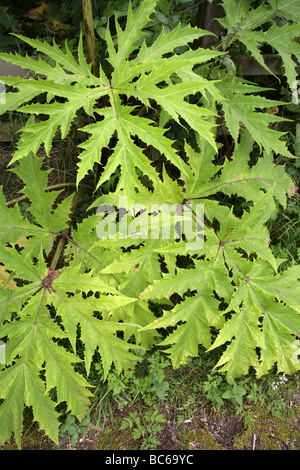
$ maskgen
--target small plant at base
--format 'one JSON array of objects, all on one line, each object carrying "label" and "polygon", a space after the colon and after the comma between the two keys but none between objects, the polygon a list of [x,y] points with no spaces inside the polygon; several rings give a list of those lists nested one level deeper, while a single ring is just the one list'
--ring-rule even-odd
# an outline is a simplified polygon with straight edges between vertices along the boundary
[{"label": "small plant at base", "polygon": [[205,398],[209,400],[217,409],[221,407],[224,403],[222,396],[224,387],[224,379],[220,373],[220,375],[216,374],[216,375],[209,374],[207,378],[201,385],[201,390],[203,391]]},{"label": "small plant at base", "polygon": [[87,426],[90,422],[90,416],[88,415],[79,423],[74,416],[68,415],[65,421],[60,428],[60,434],[59,432],[60,437],[64,437],[65,435],[69,436],[71,446],[74,447],[76,446],[79,440],[81,435],[85,437],[87,436]]},{"label": "small plant at base", "polygon": [[222,398],[228,399],[234,403],[238,403],[241,407],[243,403],[243,397],[246,393],[246,389],[236,383],[236,382],[232,377],[228,377],[227,382],[230,387],[228,387],[222,395]]},{"label": "small plant at base", "polygon": [[243,386],[238,384],[235,379],[231,377],[225,378],[220,374],[208,374],[207,379],[200,385],[200,389],[204,394],[206,399],[207,399],[218,409],[224,404],[224,400],[228,400],[235,404],[242,406],[243,402],[243,397],[247,392],[247,385]]},{"label": "small plant at base", "polygon": [[150,406],[156,401],[155,398],[156,396],[159,400],[163,400],[169,388],[169,383],[166,379],[164,369],[171,366],[170,361],[164,358],[159,351],[154,351],[154,353],[148,355],[147,359],[145,358],[148,364],[145,371],[142,374],[142,376],[133,375],[132,380],[133,389],[137,390],[143,401]]},{"label": "small plant at base", "polygon": [[141,411],[139,415],[137,412],[130,412],[128,417],[124,417],[121,425],[121,429],[126,429],[128,428],[133,429],[133,438],[138,439],[142,438],[142,443],[140,448],[143,450],[155,450],[160,443],[156,435],[157,432],[161,431],[163,428],[162,422],[163,424],[165,422],[165,418],[156,410],[153,411],[149,410],[144,413]]},{"label": "small plant at base", "polygon": [[289,381],[288,380],[288,379],[285,374],[283,374],[279,376],[277,381],[273,381],[272,384],[272,389],[274,390],[278,389],[278,386],[280,386]]}]

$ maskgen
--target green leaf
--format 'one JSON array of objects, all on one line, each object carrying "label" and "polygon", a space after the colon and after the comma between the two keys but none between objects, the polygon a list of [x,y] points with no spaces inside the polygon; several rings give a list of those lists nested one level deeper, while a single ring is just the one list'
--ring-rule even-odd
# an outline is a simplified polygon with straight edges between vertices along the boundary
[{"label": "green leaf", "polygon": [[54,212],[54,204],[61,192],[56,191],[45,193],[48,183],[48,177],[51,170],[45,171],[41,171],[42,163],[42,159],[34,156],[31,152],[26,158],[22,159],[18,167],[14,171],[23,181],[26,184],[22,191],[29,199],[31,202],[29,210],[35,218],[38,223],[49,232],[59,232],[66,228],[66,224],[70,210],[71,202],[70,198],[65,199]]},{"label": "green leaf", "polygon": [[[234,40],[238,40],[242,42],[262,67],[272,73],[266,64],[263,56],[261,52],[261,46],[267,44],[276,50],[282,61],[284,68],[284,73],[291,89],[297,75],[295,68],[300,55],[300,47],[297,39],[299,36],[299,26],[300,12],[297,0],[273,0],[265,4],[261,4],[256,8],[250,9],[251,2],[247,1],[223,0],[222,4],[226,13],[225,17],[218,20],[228,31],[232,36]],[[280,15],[285,19],[284,24],[280,27],[274,22],[275,17]],[[295,23],[293,25],[285,21],[291,20]],[[262,25],[264,25],[264,30],[258,30]]]},{"label": "green leaf", "polygon": [[[51,60],[55,62],[55,67],[44,61],[40,56],[38,61],[37,61],[27,56],[21,59],[20,56],[11,54],[3,55],[3,59],[21,66],[24,68],[27,64],[29,69],[38,74],[44,75],[58,83],[62,81],[71,81],[86,77],[87,74],[92,79],[91,70],[91,65],[88,65],[81,52],[79,56],[79,63],[77,63],[66,42],[65,43],[65,52],[53,41],[52,45],[45,41],[35,40],[29,38],[18,34],[14,34],[17,38],[31,46],[43,55],[48,56]],[[79,39],[79,51],[82,51],[82,33]]]},{"label": "green leaf", "polygon": [[170,326],[174,326],[178,323],[185,322],[178,325],[176,330],[168,335],[167,338],[160,343],[163,346],[172,344],[168,351],[174,367],[178,367],[185,362],[189,356],[197,356],[199,343],[208,348],[211,343],[211,337],[210,326],[214,325],[215,327],[220,328],[223,324],[222,314],[218,309],[219,301],[211,295],[211,289],[215,289],[220,292],[228,294],[228,287],[222,286],[220,290],[222,275],[222,268],[220,264],[220,252],[217,247],[215,260],[208,262],[198,261],[194,269],[181,270],[177,275],[166,275],[162,281],[156,281],[143,292],[140,297],[143,299],[168,297],[175,292],[182,295],[184,293],[190,291],[197,290],[195,296],[185,298],[183,302],[170,311],[164,313],[163,317],[156,320],[142,329],[142,331],[155,328],[166,328]]},{"label": "green leaf", "polygon": [[[260,147],[268,152],[272,151],[290,157],[294,157],[288,150],[285,142],[279,139],[285,134],[272,128],[272,123],[281,122],[287,119],[264,112],[257,112],[256,108],[261,109],[283,104],[281,102],[267,99],[248,94],[241,94],[248,92],[248,86],[238,82],[234,79],[230,82],[217,85],[225,99],[221,101],[223,111],[226,124],[235,141],[237,142],[241,131],[241,123],[251,135],[254,140]],[[256,92],[254,87],[253,92]]]},{"label": "green leaf", "polygon": [[[133,354],[129,352],[130,345],[119,339],[116,336],[117,331],[122,331],[126,326],[121,324],[97,319],[93,316],[93,312],[97,312],[101,313],[112,310],[136,301],[136,298],[129,298],[117,291],[99,278],[93,278],[87,274],[80,274],[75,270],[69,269],[62,272],[53,282],[53,292],[50,296],[49,301],[55,306],[57,311],[62,318],[67,332],[73,347],[76,352],[77,330],[79,323],[82,337],[85,347],[85,362],[87,373],[89,373],[91,361],[97,347],[101,353],[105,378],[113,362],[119,372],[130,367],[137,358]],[[91,297],[83,298],[79,294],[69,297],[67,292],[82,291],[90,292],[90,290],[103,292],[106,295],[100,295],[100,298]],[[117,295],[107,295],[112,293]]]},{"label": "green leaf", "polygon": [[[130,54],[134,49],[135,42],[141,37],[142,33],[141,29],[150,18],[151,13],[153,13],[158,0],[144,0],[142,4],[139,5],[134,14],[132,12],[131,3],[129,3],[126,26],[124,30],[121,29],[117,20],[115,21],[116,25],[119,47],[117,52],[113,51],[113,46],[109,44],[109,60],[115,69],[122,67],[122,66]],[[109,34],[109,30],[107,27],[107,34]]]},{"label": "green leaf", "polygon": [[[156,5],[156,1],[146,0],[133,14],[130,6],[124,31],[116,20],[118,49],[114,49],[108,28],[107,36],[109,60],[114,69],[110,81],[101,68],[99,79],[91,75],[90,68],[86,63],[82,54],[82,38],[79,42],[79,62],[75,60],[67,46],[64,54],[55,43],[50,44],[18,36],[41,53],[55,61],[54,69],[41,59],[35,61],[28,57],[14,56],[13,61],[34,71],[41,72],[47,78],[21,80],[10,77],[4,77],[4,83],[21,89],[19,93],[7,94],[9,109],[13,107],[23,113],[49,116],[45,120],[27,124],[22,130],[22,137],[11,163],[26,157],[31,151],[35,154],[43,143],[48,156],[51,149],[54,137],[59,129],[64,139],[76,119],[76,113],[82,108],[92,118],[96,113],[105,118],[100,122],[86,125],[82,130],[92,134],[90,138],[79,146],[84,149],[79,159],[77,180],[78,184],[89,171],[93,171],[95,163],[100,164],[102,149],[111,145],[111,137],[117,132],[117,141],[105,169],[100,178],[99,186],[108,181],[115,172],[121,170],[118,190],[123,190],[132,202],[137,192],[144,193],[144,188],[137,175],[136,169],[149,176],[154,183],[158,182],[157,173],[139,145],[135,145],[136,136],[141,139],[146,146],[152,145],[185,175],[186,171],[184,163],[175,150],[172,141],[165,136],[165,132],[150,120],[146,125],[146,120],[137,117],[137,107],[124,106],[121,99],[123,95],[134,96],[142,103],[149,103],[149,98],[154,101],[182,126],[181,120],[190,126],[214,147],[215,143],[212,131],[213,123],[207,119],[214,116],[213,111],[198,105],[191,105],[186,99],[188,95],[208,92],[218,93],[212,81],[207,81],[190,71],[194,65],[221,54],[217,52],[197,51],[189,50],[179,56],[172,51],[178,46],[189,43],[207,33],[199,29],[188,26],[182,29],[179,24],[168,36],[163,33],[158,37],[154,47],[143,45],[138,56],[134,60],[130,60],[130,54],[135,48],[134,42],[140,37],[141,29],[147,22]],[[48,97],[48,103],[20,106],[23,99],[28,102],[32,97],[45,92]],[[169,80],[172,74],[190,74],[189,83],[180,83],[174,84]],[[110,107],[99,109],[97,103],[105,95],[109,96]],[[167,80],[168,86],[160,89],[159,84]],[[167,51],[174,53],[171,57],[163,57]],[[10,54],[2,56],[5,61],[12,58]],[[93,145],[96,138],[98,145]]]},{"label": "green leaf", "polygon": [[54,442],[58,443],[58,415],[55,409],[55,403],[51,401],[45,391],[42,381],[39,377],[39,370],[35,364],[31,362],[26,363],[19,360],[15,367],[8,369],[1,374],[0,382],[1,386],[0,397],[6,399],[0,408],[0,415],[2,424],[0,432],[0,440],[2,441],[14,431],[14,436],[19,447],[21,447],[21,438],[23,410],[24,402],[28,406],[32,406],[34,417],[40,424],[41,429],[47,430],[47,433]]}]

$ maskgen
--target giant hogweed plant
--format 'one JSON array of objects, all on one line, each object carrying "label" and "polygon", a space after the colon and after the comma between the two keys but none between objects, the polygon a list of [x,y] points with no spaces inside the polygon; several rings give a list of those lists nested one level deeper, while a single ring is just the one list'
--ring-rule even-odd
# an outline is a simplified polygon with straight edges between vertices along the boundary
[{"label": "giant hogweed plant", "polygon": [[[12,433],[20,447],[24,406],[32,407],[34,418],[51,439],[57,442],[59,426],[57,404],[65,402],[70,413],[81,420],[88,408],[93,391],[88,379],[96,350],[101,357],[105,379],[112,366],[119,372],[135,367],[145,350],[157,344],[170,358],[175,368],[185,363],[190,356],[197,356],[200,345],[208,350],[218,348],[221,357],[215,367],[234,377],[244,375],[254,368],[259,378],[275,365],[278,371],[292,374],[299,369],[295,354],[295,337],[300,331],[300,270],[297,265],[279,274],[281,260],[275,259],[270,248],[266,223],[296,190],[282,166],[274,164],[274,154],[292,157],[274,124],[283,119],[262,110],[281,103],[261,97],[263,89],[234,75],[222,66],[226,52],[192,47],[198,38],[209,33],[190,26],[177,26],[167,36],[163,30],[152,45],[142,41],[144,25],[148,23],[156,5],[156,0],[144,0],[134,13],[129,5],[126,25],[123,30],[116,19],[114,36],[107,27],[106,72],[100,67],[96,77],[84,55],[81,38],[76,60],[66,44],[64,53],[58,46],[22,37],[25,42],[42,55],[38,60],[13,54],[1,54],[1,58],[31,70],[38,75],[25,79],[6,77],[0,78],[11,89],[0,109],[2,113],[12,110],[29,115],[12,160],[13,170],[24,183],[21,193],[29,199],[28,218],[16,206],[8,205],[3,193],[0,199],[1,272],[6,274],[7,282],[0,290],[1,337],[5,344],[5,360],[0,375],[0,442],[4,442]],[[74,199],[47,189],[49,170],[42,171],[42,158],[35,155],[42,144],[49,155],[57,129],[65,139],[79,112],[84,113],[88,121],[82,130],[89,136],[81,143],[76,180],[79,196],[81,181],[97,168],[101,168],[97,189],[99,197],[79,220],[74,220]],[[222,114],[234,141],[234,150],[230,156],[218,159],[217,127],[218,114]],[[299,27],[288,4],[269,1],[267,20],[280,13]],[[236,34],[241,23],[236,15],[233,21],[233,2],[225,1],[225,21],[237,22]],[[244,198],[246,209],[239,213],[223,199]],[[185,144],[170,136],[170,130],[183,128]],[[99,225],[114,228],[114,234],[100,236]],[[172,236],[161,236],[168,215]],[[200,204],[204,207],[203,226],[196,211]],[[186,220],[194,222],[194,231],[186,230]],[[249,10],[251,30],[255,11]],[[126,210],[120,210],[120,200],[127,202]],[[106,153],[107,163],[102,162],[103,148]],[[245,7],[239,13],[247,19]],[[239,40],[230,30],[231,40]],[[254,147],[259,156],[252,159]],[[295,54],[300,46],[294,41]],[[166,215],[166,207],[174,209]]]}]

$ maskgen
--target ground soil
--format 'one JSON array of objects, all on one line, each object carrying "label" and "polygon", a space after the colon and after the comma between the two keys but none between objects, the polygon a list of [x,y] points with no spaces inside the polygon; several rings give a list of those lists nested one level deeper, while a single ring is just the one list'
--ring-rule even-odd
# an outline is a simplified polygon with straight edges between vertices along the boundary
[{"label": "ground soil", "polygon": [[[300,450],[300,406],[299,393],[295,392],[294,401],[290,404],[289,417],[275,415],[264,407],[250,407],[244,416],[236,413],[236,408],[230,406],[219,412],[208,411],[205,407],[200,407],[198,414],[179,424],[171,419],[172,410],[166,405],[159,411],[168,410],[164,415],[166,420],[161,431],[155,434],[159,442],[157,446],[147,450],[166,450],[173,451],[188,450],[192,451],[205,450]],[[116,413],[112,421],[108,415],[106,422],[99,427],[94,426],[92,416],[91,421],[86,427],[87,436],[79,435],[76,444],[72,445],[70,436],[60,437],[58,446],[46,436],[36,423],[31,422],[30,414],[25,418],[22,442],[22,450],[90,450],[111,451],[130,450],[134,451],[143,448],[143,439],[133,439],[132,430],[121,430],[120,426],[126,410]],[[13,437],[0,450],[18,450]]]}]

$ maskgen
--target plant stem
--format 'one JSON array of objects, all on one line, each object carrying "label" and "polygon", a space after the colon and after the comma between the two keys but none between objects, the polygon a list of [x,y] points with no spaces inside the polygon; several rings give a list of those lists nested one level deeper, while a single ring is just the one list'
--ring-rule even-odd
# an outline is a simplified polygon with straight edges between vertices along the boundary
[{"label": "plant stem", "polygon": [[[92,8],[91,0],[82,0],[82,6],[84,23],[86,40],[88,60],[89,63],[92,63],[92,72],[97,78],[99,75],[99,66],[97,58],[96,46],[95,41],[94,28]],[[55,269],[59,260],[65,244],[68,239],[69,228],[67,228],[60,234],[60,238],[55,252],[51,264],[51,268]],[[77,191],[74,196],[72,204],[71,213],[73,213],[79,198],[79,191]],[[69,218],[68,225],[69,225],[71,221]]]},{"label": "plant stem", "polygon": [[[51,267],[54,271],[55,270],[61,254],[65,243],[66,239],[65,237],[61,237],[58,244],[51,263]],[[64,232],[66,235],[68,230],[68,229],[67,228]]]},{"label": "plant stem", "polygon": [[[64,187],[72,186],[76,186],[76,183],[60,183],[53,185],[49,186],[44,190],[46,191],[50,191],[56,189],[58,189]],[[7,202],[7,206],[9,207],[16,203],[21,201],[27,199],[27,195],[23,195],[19,197],[14,199]]]},{"label": "plant stem", "polygon": [[84,24],[86,40],[88,60],[89,63],[92,63],[92,72],[97,78],[99,75],[99,66],[97,56],[96,45],[95,40],[94,27],[92,7],[91,0],[82,0],[82,5]]},{"label": "plant stem", "polygon": [[[62,252],[65,244],[68,239],[68,237],[69,227],[59,234],[60,238],[57,246],[51,263],[51,267],[52,269],[56,269],[56,267]],[[72,201],[72,205],[70,209],[70,214],[73,214],[79,199],[79,191],[76,191],[75,193]],[[71,222],[71,216],[67,222],[68,227],[69,226]]]}]

